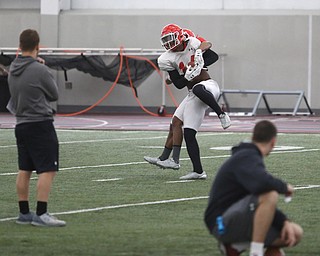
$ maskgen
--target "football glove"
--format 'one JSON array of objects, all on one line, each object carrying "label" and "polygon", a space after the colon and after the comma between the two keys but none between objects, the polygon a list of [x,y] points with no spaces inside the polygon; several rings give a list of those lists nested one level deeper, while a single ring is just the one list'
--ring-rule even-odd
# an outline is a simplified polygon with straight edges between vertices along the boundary
[{"label": "football glove", "polygon": [[201,70],[204,66],[204,60],[202,55],[202,51],[201,49],[197,49],[195,53],[195,57],[194,60],[195,64],[200,66],[201,68]]},{"label": "football glove", "polygon": [[190,81],[199,75],[200,75],[202,69],[199,65],[195,64],[193,67],[190,65],[187,66],[187,69],[184,77],[189,81]]}]

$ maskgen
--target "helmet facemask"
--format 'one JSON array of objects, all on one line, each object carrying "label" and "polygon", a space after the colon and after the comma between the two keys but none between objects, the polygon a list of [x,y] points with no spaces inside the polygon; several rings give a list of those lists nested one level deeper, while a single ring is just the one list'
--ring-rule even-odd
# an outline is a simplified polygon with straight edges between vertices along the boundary
[{"label": "helmet facemask", "polygon": [[180,42],[179,35],[181,33],[177,32],[170,32],[170,33],[163,35],[160,40],[163,47],[167,50],[171,50],[183,42],[181,40]]}]

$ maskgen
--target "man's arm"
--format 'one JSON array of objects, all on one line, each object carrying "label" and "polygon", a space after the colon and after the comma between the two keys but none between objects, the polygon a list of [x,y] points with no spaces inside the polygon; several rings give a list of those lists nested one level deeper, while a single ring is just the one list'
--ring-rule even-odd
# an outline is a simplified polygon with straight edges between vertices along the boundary
[{"label": "man's arm", "polygon": [[[204,67],[211,65],[216,62],[219,58],[218,54],[211,50],[210,48],[212,47],[212,43],[208,41],[203,41],[205,42],[202,42],[197,50],[195,56],[200,55],[198,54],[202,55],[202,57],[204,61]],[[202,58],[201,57],[201,55],[200,58],[198,61],[203,62],[199,60]],[[199,53],[197,53],[198,52],[199,50]]]},{"label": "man's arm", "polygon": [[218,62],[219,57],[217,53],[216,53],[210,49],[206,50],[203,54],[204,64],[204,66],[209,66],[216,62],[217,60]]},{"label": "man's arm", "polygon": [[212,47],[212,43],[208,41],[204,41],[203,43],[202,41],[198,49],[199,49],[203,50],[201,51],[204,52]]},{"label": "man's arm", "polygon": [[189,82],[188,81],[184,76],[180,75],[178,71],[176,70],[172,70],[174,71],[168,71],[168,73],[170,77],[170,79],[175,86],[176,88],[181,89],[188,85]]},{"label": "man's arm", "polygon": [[200,75],[189,81],[183,76],[178,73],[179,72],[175,70],[173,71],[169,71],[168,74],[169,72],[170,79],[175,86],[176,88],[181,89],[185,87],[189,88],[187,89],[192,89],[193,86],[198,83],[204,80],[210,79],[210,77],[207,71],[203,70],[202,69]]},{"label": "man's arm", "polygon": [[46,97],[50,102],[57,101],[58,99],[58,88],[56,83],[52,74],[47,67],[44,67],[42,70],[42,76],[41,80],[42,84],[42,89],[45,93]]}]

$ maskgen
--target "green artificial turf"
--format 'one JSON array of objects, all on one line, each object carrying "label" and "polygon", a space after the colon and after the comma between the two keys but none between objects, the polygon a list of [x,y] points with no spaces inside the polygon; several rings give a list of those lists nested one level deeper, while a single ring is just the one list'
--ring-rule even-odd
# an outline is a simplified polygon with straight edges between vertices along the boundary
[{"label": "green artificial turf", "polygon": [[[250,133],[230,133],[226,132],[216,133],[200,132],[197,137],[200,146],[203,166],[208,175],[208,180],[178,183],[179,177],[191,171],[191,163],[184,147],[181,153],[181,169],[177,171],[161,169],[144,161],[143,156],[160,156],[167,132],[143,131],[94,131],[58,130],[60,145],[60,170],[54,182],[49,202],[49,211],[67,222],[67,226],[60,228],[40,228],[29,225],[23,226],[15,224],[14,219],[18,214],[17,198],[15,190],[15,180],[17,169],[17,154],[15,144],[14,131],[10,129],[0,129],[0,153],[1,157],[0,170],[0,254],[9,256],[22,255],[42,256],[47,255],[165,255],[220,255],[215,239],[209,235],[203,221],[203,216],[211,184],[217,170],[230,153],[230,150],[217,150],[212,147],[228,147],[250,137]],[[320,185],[319,171],[320,163],[320,134],[278,134],[278,146],[293,146],[302,148],[275,151],[265,161],[270,172],[295,186]],[[320,208],[319,204],[320,188],[297,189],[291,203],[285,204],[282,197],[278,205],[291,219],[302,225],[305,233],[302,243],[294,248],[286,249],[287,255],[304,256],[320,256]],[[32,179],[30,186],[30,209],[35,210],[35,195],[37,179]]]}]

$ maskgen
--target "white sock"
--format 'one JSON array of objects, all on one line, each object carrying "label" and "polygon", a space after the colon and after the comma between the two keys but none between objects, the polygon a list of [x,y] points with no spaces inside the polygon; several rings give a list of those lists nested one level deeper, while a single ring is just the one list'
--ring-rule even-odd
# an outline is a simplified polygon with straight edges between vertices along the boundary
[{"label": "white sock", "polygon": [[264,243],[251,242],[250,247],[250,256],[263,256],[264,254]]},{"label": "white sock", "polygon": [[250,249],[250,242],[239,242],[237,243],[232,243],[231,246],[232,247],[238,251],[239,252],[241,252],[247,250],[249,247]]}]

